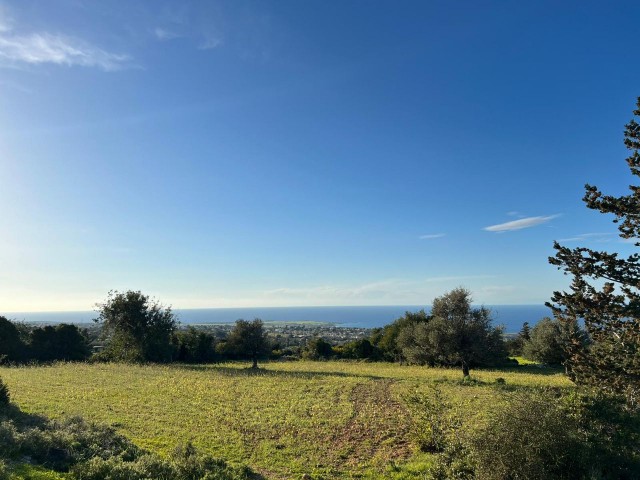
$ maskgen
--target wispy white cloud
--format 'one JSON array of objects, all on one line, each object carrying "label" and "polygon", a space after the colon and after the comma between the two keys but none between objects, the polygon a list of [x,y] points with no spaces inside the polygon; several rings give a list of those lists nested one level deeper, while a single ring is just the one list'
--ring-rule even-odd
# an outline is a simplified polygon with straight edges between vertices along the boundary
[{"label": "wispy white cloud", "polygon": [[158,27],[156,27],[153,32],[156,38],[161,41],[170,40],[182,37],[183,35],[174,31]]},{"label": "wispy white cloud", "polygon": [[0,5],[0,66],[9,67],[15,67],[25,64],[35,65],[46,64],[73,66],[96,67],[106,71],[120,70],[130,65],[130,56],[109,52],[81,39],[58,33],[41,32],[17,33],[15,29],[15,22],[5,6]]},{"label": "wispy white cloud", "polygon": [[529,217],[490,226],[483,228],[483,230],[493,232],[501,232],[517,230],[529,228],[546,223],[560,216],[559,214],[554,214],[556,215],[544,216]]},{"label": "wispy white cloud", "polygon": [[560,242],[588,241],[599,242],[599,243],[610,242],[616,234],[614,233],[584,233],[571,237],[558,240]]},{"label": "wispy white cloud", "polygon": [[119,70],[129,65],[130,57],[126,55],[114,54],[98,48],[80,40],[58,34],[40,33],[34,33],[22,36],[0,35],[0,62],[11,65],[19,63],[36,64],[51,64],[71,66],[97,67],[107,71]]},{"label": "wispy white cloud", "polygon": [[219,47],[223,42],[221,37],[205,36],[198,46],[198,49],[203,50],[210,50]]},{"label": "wispy white cloud", "polygon": [[264,299],[280,299],[289,303],[312,304],[342,304],[347,303],[356,304],[360,302],[372,303],[399,302],[406,301],[413,302],[417,300],[424,301],[440,294],[443,288],[452,288],[461,282],[494,278],[490,275],[462,275],[458,276],[436,276],[417,279],[402,279],[394,278],[358,285],[324,285],[305,287],[286,287],[274,289],[263,292]]},{"label": "wispy white cloud", "polygon": [[427,234],[419,236],[419,239],[424,240],[441,238],[447,235],[443,233],[439,233],[437,234]]}]

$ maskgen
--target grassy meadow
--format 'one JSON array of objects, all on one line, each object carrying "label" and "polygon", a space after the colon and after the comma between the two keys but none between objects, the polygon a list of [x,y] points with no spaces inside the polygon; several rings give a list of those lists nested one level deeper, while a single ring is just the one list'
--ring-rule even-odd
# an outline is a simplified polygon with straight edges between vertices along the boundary
[{"label": "grassy meadow", "polygon": [[[328,362],[269,362],[257,373],[242,363],[207,365],[144,365],[61,363],[48,366],[0,367],[0,376],[9,386],[13,401],[25,412],[57,418],[80,415],[88,420],[112,426],[140,446],[165,455],[179,443],[191,440],[198,449],[236,464],[247,465],[268,479],[301,478],[305,473],[314,478],[415,478],[410,473],[430,458],[416,449],[414,413],[406,399],[416,394],[430,395],[434,388],[470,422],[481,422],[484,414],[504,401],[505,391],[545,386],[571,389],[571,384],[561,372],[530,365],[496,371],[472,370],[473,383],[463,384],[461,371],[384,363]],[[505,386],[496,381],[500,378],[505,379]]]}]

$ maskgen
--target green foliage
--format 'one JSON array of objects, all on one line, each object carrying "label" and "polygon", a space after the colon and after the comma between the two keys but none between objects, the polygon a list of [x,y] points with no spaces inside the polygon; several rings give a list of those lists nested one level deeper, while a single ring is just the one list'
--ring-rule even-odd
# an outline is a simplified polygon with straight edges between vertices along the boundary
[{"label": "green foliage", "polygon": [[73,361],[77,361],[86,360],[90,354],[90,350],[87,337],[76,325],[65,324],[61,324],[56,326],[49,326],[34,328],[30,334],[30,342],[31,358],[41,361],[52,361],[56,360]]},{"label": "green foliage", "polygon": [[309,341],[305,347],[302,352],[302,358],[306,359],[317,360],[326,360],[332,357],[334,353],[332,345],[326,341],[322,338],[314,338]]},{"label": "green foliage", "polygon": [[565,359],[564,342],[562,336],[562,331],[560,322],[545,317],[535,325],[531,333],[529,340],[525,341],[523,347],[523,358],[550,365],[562,365]]},{"label": "green foliage", "polygon": [[[121,480],[173,479],[180,480],[202,479],[213,480],[239,480],[253,478],[250,469],[229,467],[224,461],[199,454],[191,444],[180,447],[167,459],[142,450],[111,428],[88,423],[77,417],[58,422],[49,421],[41,418],[32,419],[16,409],[0,418],[0,458],[17,460],[28,457],[32,463],[62,472],[70,471],[70,478],[82,480]],[[42,474],[42,478],[58,478]]]},{"label": "green foliage", "polygon": [[96,305],[99,313],[98,321],[103,325],[104,332],[109,338],[109,345],[103,355],[111,359],[135,362],[141,361],[162,362],[171,361],[173,354],[173,347],[171,339],[177,325],[177,320],[170,307],[166,307],[138,291],[130,291],[124,292],[110,291],[104,303]]},{"label": "green foliage", "polygon": [[469,367],[497,365],[506,359],[506,351],[502,337],[502,329],[491,327],[491,318],[489,310],[484,308],[472,308],[470,292],[462,288],[457,288],[446,294],[435,299],[432,308],[432,318],[426,322],[410,323],[400,330],[397,339],[397,344],[408,361],[412,363],[433,365],[460,366],[464,376],[469,376]]},{"label": "green foliage", "polygon": [[170,457],[166,459],[147,453],[130,460],[115,456],[106,458],[94,457],[85,462],[75,465],[71,471],[73,476],[82,480],[137,480],[160,479],[183,480],[247,480],[255,477],[248,469],[231,467],[223,461],[207,455],[200,455],[190,443],[185,446],[179,446]]},{"label": "green foliage", "polygon": [[380,349],[371,343],[369,339],[364,338],[343,344],[341,350],[341,354],[342,358],[351,359],[362,360],[366,359],[371,360],[379,360],[382,355]]},{"label": "green foliage", "polygon": [[8,387],[4,381],[0,378],[0,407],[9,405],[10,401],[10,395]]},{"label": "green foliage", "polygon": [[215,348],[216,344],[216,339],[214,335],[203,331],[199,331],[190,325],[185,331],[177,331],[174,335],[172,340],[174,345],[175,352],[174,359],[180,362],[193,363],[207,363],[215,361],[218,359]]},{"label": "green foliage", "polygon": [[486,424],[470,434],[467,448],[475,466],[476,477],[491,480],[504,480],[516,478],[525,478],[533,480],[586,478],[588,470],[588,446],[582,440],[578,423],[574,417],[568,415],[553,395],[542,392],[513,394],[508,403],[500,408],[492,411]]},{"label": "green foliage", "polygon": [[403,357],[402,346],[398,344],[398,337],[403,329],[411,325],[428,322],[431,317],[423,310],[416,312],[405,312],[404,316],[396,320],[391,324],[385,326],[381,329],[376,329],[372,334],[370,340],[373,345],[378,349],[384,360],[391,361],[403,361]]},{"label": "green foliage", "polygon": [[[573,278],[569,292],[554,292],[551,304],[555,316],[562,322],[571,322],[581,318],[592,343],[587,348],[577,340],[567,345],[567,363],[573,379],[580,384],[592,385],[606,392],[625,395],[630,405],[637,406],[640,402],[640,256],[637,252],[623,259],[617,254],[582,247],[571,249],[555,242],[556,255],[548,260]],[[587,208],[615,215],[613,222],[618,224],[619,235],[624,239],[635,240],[634,246],[640,247],[640,188],[636,185],[630,185],[630,194],[618,197],[603,194],[598,188],[587,184],[584,198]],[[640,124],[634,118],[625,126],[624,145],[633,153],[625,160],[633,177],[640,177]],[[634,113],[634,117],[640,115],[640,97]]]},{"label": "green foliage", "polygon": [[15,362],[24,360],[26,356],[26,346],[23,341],[19,330],[15,324],[3,316],[0,316],[0,364],[10,362]]},{"label": "green foliage", "polygon": [[414,417],[413,426],[413,434],[418,448],[424,452],[443,452],[449,444],[451,437],[456,429],[460,427],[460,421],[455,415],[452,404],[445,400],[442,390],[437,386],[432,386],[427,395],[414,393],[405,399]]},{"label": "green foliage", "polygon": [[228,353],[235,355],[240,358],[248,358],[252,360],[252,368],[257,368],[259,359],[269,353],[269,343],[267,338],[267,334],[264,330],[262,320],[256,318],[250,322],[242,319],[238,320],[227,338],[225,349]]},{"label": "green foliage", "polygon": [[563,394],[557,390],[539,389],[506,391],[504,386],[496,385],[501,393],[500,401],[485,411],[482,417],[468,417],[436,388],[431,392],[410,399],[420,447],[437,455],[428,471],[428,479],[469,479],[498,480],[529,479],[533,480],[586,478],[601,479],[640,479],[640,453],[637,448],[640,440],[640,419],[624,408],[624,404],[589,392],[574,392]]}]

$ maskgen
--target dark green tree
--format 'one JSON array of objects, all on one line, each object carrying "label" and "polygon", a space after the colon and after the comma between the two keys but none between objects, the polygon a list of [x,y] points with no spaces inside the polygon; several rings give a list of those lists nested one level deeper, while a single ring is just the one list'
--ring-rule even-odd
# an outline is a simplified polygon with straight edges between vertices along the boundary
[{"label": "dark green tree", "polygon": [[90,354],[90,350],[87,338],[83,333],[76,325],[66,324],[61,324],[56,326],[51,326],[39,327],[32,330],[30,334],[30,345],[31,357],[37,360],[44,361],[62,360],[75,361],[79,361],[87,359]]},{"label": "dark green tree", "polygon": [[21,337],[20,332],[15,323],[9,320],[5,316],[0,316],[0,364],[4,362],[12,362],[24,360],[26,356],[26,347]]},{"label": "dark green tree", "polygon": [[403,361],[403,347],[398,344],[398,338],[402,330],[411,325],[428,322],[431,318],[423,309],[417,312],[411,312],[407,311],[404,316],[397,319],[392,323],[374,331],[371,336],[370,341],[380,352],[384,360],[391,361]]},{"label": "dark green tree", "polygon": [[530,327],[528,322],[523,322],[523,326],[518,335],[519,337],[523,342],[529,340],[531,331]]},{"label": "dark green tree", "polygon": [[312,360],[329,359],[333,354],[333,348],[331,344],[323,339],[324,338],[318,337],[320,338],[314,338],[309,340],[302,353],[303,358],[312,359]]},{"label": "dark green tree", "polygon": [[483,307],[471,308],[471,293],[463,288],[457,288],[434,300],[431,313],[432,317],[428,322],[414,323],[403,329],[398,336],[398,343],[407,359],[413,363],[435,365],[460,366],[464,376],[468,376],[470,367],[495,365],[505,360],[507,354],[502,336],[502,329],[492,327],[490,311]]},{"label": "dark green tree", "polygon": [[269,344],[267,334],[264,329],[262,320],[257,318],[250,322],[242,319],[238,320],[229,335],[226,342],[226,350],[240,357],[248,358],[252,360],[252,368],[258,368],[258,360],[262,357],[269,353]]},{"label": "dark green tree", "polygon": [[101,323],[109,342],[106,353],[110,358],[126,361],[139,361],[166,362],[172,360],[173,348],[171,340],[178,323],[176,317],[170,307],[166,307],[138,291],[130,291],[125,292],[111,291],[104,303],[96,305],[99,316],[96,322]]},{"label": "dark green tree", "polygon": [[216,341],[215,336],[207,332],[198,330],[190,325],[185,331],[178,331],[174,334],[173,341],[175,348],[175,359],[181,362],[194,363],[206,363],[215,361],[217,359],[215,349]]},{"label": "dark green tree", "polygon": [[528,359],[550,365],[563,365],[566,359],[565,350],[565,343],[566,339],[563,333],[563,325],[558,321],[545,317],[536,324],[532,329],[528,340],[524,341],[523,346],[523,356]]},{"label": "dark green tree", "polygon": [[[567,345],[567,365],[572,379],[578,383],[594,385],[608,392],[624,394],[632,405],[639,404],[640,386],[640,254],[633,253],[625,258],[617,254],[580,247],[571,249],[554,242],[556,254],[548,260],[572,278],[569,291],[555,291],[549,304],[555,316],[560,322],[573,322],[582,318],[591,343],[586,349],[577,337]],[[583,200],[588,208],[615,216],[612,222],[617,223],[620,237],[633,241],[637,248],[640,244],[640,185],[630,185],[630,194],[621,196],[604,195],[597,187],[587,184]],[[626,161],[633,177],[640,177],[640,126],[634,118],[626,126],[624,134],[624,144],[632,152]],[[640,97],[633,113],[636,117],[640,115]]]}]

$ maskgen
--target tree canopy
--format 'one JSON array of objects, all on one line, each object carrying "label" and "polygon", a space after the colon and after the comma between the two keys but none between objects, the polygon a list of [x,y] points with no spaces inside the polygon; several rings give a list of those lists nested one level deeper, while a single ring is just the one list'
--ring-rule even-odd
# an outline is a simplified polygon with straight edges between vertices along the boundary
[{"label": "tree canopy", "polygon": [[[577,337],[567,344],[568,365],[572,379],[577,382],[596,386],[608,392],[625,394],[629,402],[635,405],[639,404],[640,384],[640,254],[633,253],[625,258],[618,254],[581,247],[571,249],[554,242],[556,254],[548,260],[573,279],[569,291],[556,291],[548,304],[561,322],[574,322],[581,318],[592,343],[587,349]],[[629,195],[617,196],[605,195],[595,186],[587,184],[583,200],[588,208],[614,216],[613,222],[617,224],[620,237],[632,241],[635,247],[640,246],[640,185],[629,185]],[[633,177],[640,177],[640,124],[633,118],[625,127],[624,144],[632,152],[626,161]],[[634,116],[640,116],[640,97],[633,112]]]},{"label": "tree canopy", "polygon": [[460,366],[464,376],[468,376],[470,367],[484,365],[495,365],[506,358],[506,352],[502,336],[502,330],[491,325],[490,311],[484,307],[472,308],[470,292],[463,288],[457,288],[434,300],[430,318],[404,326],[398,335],[398,345],[409,362],[421,364]]},{"label": "tree canopy", "polygon": [[165,307],[157,301],[138,291],[128,291],[124,292],[110,291],[104,303],[96,305],[100,317],[96,321],[102,324],[109,343],[105,354],[115,359],[129,361],[142,361],[165,362],[171,360],[173,349],[171,338],[177,326],[177,319],[170,307]]},{"label": "tree canopy", "polygon": [[249,357],[252,361],[252,368],[258,368],[258,359],[269,352],[269,344],[266,333],[264,330],[262,320],[257,318],[252,321],[242,320],[244,319],[237,320],[235,326],[227,338],[226,347],[228,351],[241,357]]}]

